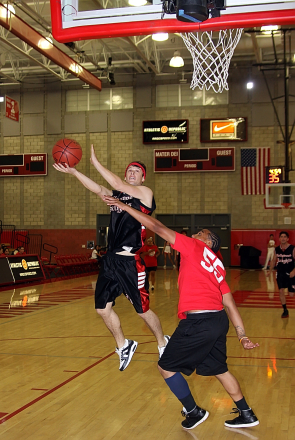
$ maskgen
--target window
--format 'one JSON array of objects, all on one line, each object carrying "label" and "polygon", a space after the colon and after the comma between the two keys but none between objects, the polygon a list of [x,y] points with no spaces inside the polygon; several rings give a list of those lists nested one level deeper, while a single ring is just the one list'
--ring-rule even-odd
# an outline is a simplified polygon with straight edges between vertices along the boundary
[{"label": "window", "polygon": [[100,92],[93,89],[71,90],[66,92],[66,112],[102,110],[112,110],[133,108],[133,87],[127,87],[125,88],[104,89]]},{"label": "window", "polygon": [[189,84],[184,84],[174,85],[160,85],[156,86],[156,107],[192,106],[213,105],[224,105],[228,104],[228,91],[224,91],[223,93],[216,93],[211,89],[208,91],[204,89],[202,90],[196,88],[195,90],[191,90]]},{"label": "window", "polygon": [[179,85],[161,85],[156,87],[156,106],[159,107],[169,107],[178,106],[180,105],[179,100]]}]

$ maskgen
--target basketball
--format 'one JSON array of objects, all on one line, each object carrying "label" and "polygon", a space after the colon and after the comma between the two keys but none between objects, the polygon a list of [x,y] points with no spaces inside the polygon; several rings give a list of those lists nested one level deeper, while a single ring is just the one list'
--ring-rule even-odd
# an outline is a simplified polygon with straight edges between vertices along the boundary
[{"label": "basketball", "polygon": [[63,165],[67,164],[69,167],[73,167],[78,164],[82,157],[82,148],[75,140],[65,138],[58,141],[53,148],[52,153],[53,158],[55,162]]}]

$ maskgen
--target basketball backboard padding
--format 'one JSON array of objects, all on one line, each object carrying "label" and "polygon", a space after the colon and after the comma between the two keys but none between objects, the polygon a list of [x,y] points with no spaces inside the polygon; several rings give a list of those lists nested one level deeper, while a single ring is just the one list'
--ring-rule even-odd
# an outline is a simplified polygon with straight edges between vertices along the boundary
[{"label": "basketball backboard padding", "polygon": [[228,0],[226,10],[221,12],[221,16],[209,19],[201,23],[182,22],[176,19],[176,15],[166,14],[162,20],[162,3],[139,7],[129,7],[83,11],[79,11],[79,0],[50,0],[51,8],[52,33],[54,38],[61,43],[81,40],[122,37],[152,34],[158,32],[165,32],[172,33],[240,28],[259,27],[263,25],[290,25],[295,24],[295,1],[253,0],[247,6],[243,0]]},{"label": "basketball backboard padding", "polygon": [[[288,209],[295,209],[295,183],[282,183],[278,184],[265,184],[265,209],[272,209],[285,208],[284,203],[289,204]],[[289,194],[284,194],[284,187],[288,188]]]}]

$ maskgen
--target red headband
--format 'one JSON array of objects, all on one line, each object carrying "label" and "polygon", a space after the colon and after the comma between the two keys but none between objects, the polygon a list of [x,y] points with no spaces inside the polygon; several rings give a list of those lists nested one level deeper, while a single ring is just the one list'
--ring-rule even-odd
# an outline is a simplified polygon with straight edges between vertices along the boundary
[{"label": "red headband", "polygon": [[137,162],[132,162],[126,167],[125,174],[125,178],[126,176],[127,169],[131,166],[135,166],[138,167],[142,170],[143,174],[143,177],[146,178],[146,171],[144,167],[140,164]]}]

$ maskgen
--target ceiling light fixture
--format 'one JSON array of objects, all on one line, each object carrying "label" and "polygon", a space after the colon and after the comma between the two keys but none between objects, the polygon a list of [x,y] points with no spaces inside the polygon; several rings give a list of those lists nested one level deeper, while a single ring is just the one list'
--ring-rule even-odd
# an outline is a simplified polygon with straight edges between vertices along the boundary
[{"label": "ceiling light fixture", "polygon": [[184,65],[184,61],[182,57],[181,56],[179,51],[175,51],[174,54],[174,55],[171,59],[169,65],[172,67],[178,68],[179,67],[183,67]]},{"label": "ceiling light fixture", "polygon": [[253,88],[254,87],[254,83],[252,81],[248,81],[250,82],[247,82],[247,89],[249,89],[249,90]]},{"label": "ceiling light fixture", "polygon": [[169,34],[167,33],[155,33],[157,34],[152,34],[152,40],[157,41],[164,41],[168,40]]},{"label": "ceiling light fixture", "polygon": [[131,6],[140,7],[138,6],[143,6],[147,4],[147,1],[145,0],[128,0],[128,4]]},{"label": "ceiling light fixture", "polygon": [[80,74],[82,70],[82,68],[79,64],[73,63],[69,66],[69,71],[70,69],[73,73],[77,74]]},{"label": "ceiling light fixture", "polygon": [[7,8],[1,11],[1,14],[2,18],[6,18],[7,16],[8,18],[12,15],[9,13],[15,14],[15,9],[12,4],[6,3],[2,5],[5,7],[3,8]]},{"label": "ceiling light fixture", "polygon": [[53,45],[53,41],[51,37],[47,36],[49,37],[43,38],[41,38],[38,43],[38,47],[41,49],[46,50],[50,49]]},{"label": "ceiling light fixture", "polygon": [[262,26],[261,29],[262,33],[266,35],[271,35],[273,31],[274,32],[278,31],[279,27],[276,25],[270,25],[266,26]]}]

